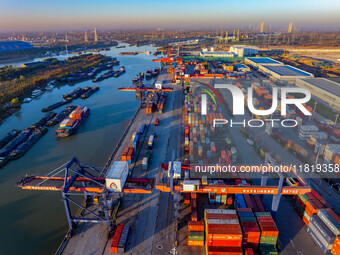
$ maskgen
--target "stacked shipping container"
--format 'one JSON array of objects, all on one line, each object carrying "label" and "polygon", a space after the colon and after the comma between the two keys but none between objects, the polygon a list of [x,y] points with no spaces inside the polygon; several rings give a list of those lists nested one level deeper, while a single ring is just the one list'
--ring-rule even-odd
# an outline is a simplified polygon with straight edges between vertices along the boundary
[{"label": "stacked shipping container", "polygon": [[206,239],[206,249],[207,254],[242,254],[242,232],[237,215],[235,210],[227,209],[205,209]]},{"label": "stacked shipping container", "polygon": [[268,212],[256,212],[255,214],[260,227],[261,232],[260,243],[260,249],[261,253],[267,254],[269,253],[275,255],[273,254],[278,254],[276,249],[276,245],[279,233],[274,221],[270,213]]}]

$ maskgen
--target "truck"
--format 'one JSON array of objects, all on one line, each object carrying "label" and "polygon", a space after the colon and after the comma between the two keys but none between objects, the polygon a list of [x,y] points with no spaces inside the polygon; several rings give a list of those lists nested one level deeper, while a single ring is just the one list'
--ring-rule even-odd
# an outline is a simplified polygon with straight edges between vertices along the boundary
[{"label": "truck", "polygon": [[142,166],[143,170],[147,170],[148,168],[148,157],[144,157],[142,161]]},{"label": "truck", "polygon": [[152,150],[153,145],[154,141],[154,135],[150,135],[148,142],[148,149],[151,150]]}]

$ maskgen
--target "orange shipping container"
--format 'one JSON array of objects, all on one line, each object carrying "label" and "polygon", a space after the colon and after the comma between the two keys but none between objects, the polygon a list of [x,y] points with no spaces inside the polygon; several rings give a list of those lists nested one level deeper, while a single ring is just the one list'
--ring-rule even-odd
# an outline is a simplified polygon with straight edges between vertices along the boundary
[{"label": "orange shipping container", "polygon": [[204,231],[204,221],[189,221],[188,224],[188,230],[191,231]]},{"label": "orange shipping container", "polygon": [[188,241],[188,245],[191,246],[204,246],[204,241],[189,240]]}]

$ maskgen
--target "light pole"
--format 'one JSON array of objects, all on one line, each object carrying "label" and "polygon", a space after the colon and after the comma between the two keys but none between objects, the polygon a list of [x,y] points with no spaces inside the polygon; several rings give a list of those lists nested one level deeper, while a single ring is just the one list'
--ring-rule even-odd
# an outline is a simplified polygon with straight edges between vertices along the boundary
[{"label": "light pole", "polygon": [[317,102],[315,100],[314,107],[314,108],[312,116],[312,121],[314,118],[314,117],[316,109]]},{"label": "light pole", "polygon": [[335,118],[334,129],[336,127],[338,116],[340,114],[336,113]]}]

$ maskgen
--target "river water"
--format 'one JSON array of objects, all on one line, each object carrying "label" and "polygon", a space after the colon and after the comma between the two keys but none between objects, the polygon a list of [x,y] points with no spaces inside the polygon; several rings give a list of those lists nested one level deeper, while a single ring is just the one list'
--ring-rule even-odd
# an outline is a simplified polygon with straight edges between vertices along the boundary
[{"label": "river water", "polygon": [[[119,56],[118,51],[154,51],[154,47],[148,46],[130,47],[118,49],[113,48],[109,51],[104,51],[100,53],[119,58],[120,64],[126,66],[126,73],[118,78],[110,78],[94,84],[91,80],[78,83],[72,86],[66,85],[56,87],[51,91],[46,91],[40,98],[23,105],[21,110],[4,121],[0,128],[0,138],[13,128],[24,129],[37,121],[44,116],[40,109],[62,99],[62,95],[71,92],[75,87],[99,86],[100,90],[89,98],[84,100],[80,99],[74,100],[72,104],[82,106],[88,106],[92,112],[75,134],[67,138],[59,139],[53,134],[59,125],[49,128],[48,133],[40,140],[21,158],[10,162],[0,170],[0,211],[1,223],[0,254],[54,254],[68,228],[66,217],[60,191],[38,191],[22,190],[15,187],[16,181],[27,174],[46,174],[68,161],[74,156],[92,166],[103,167],[120,138],[139,105],[134,92],[121,92],[117,90],[118,87],[131,85],[131,81],[138,72],[144,72],[148,69],[153,69],[159,65],[150,61],[155,57],[151,55],[139,54],[135,56]],[[65,107],[60,107],[54,112],[59,112]],[[11,64],[20,65],[22,61]]]}]

